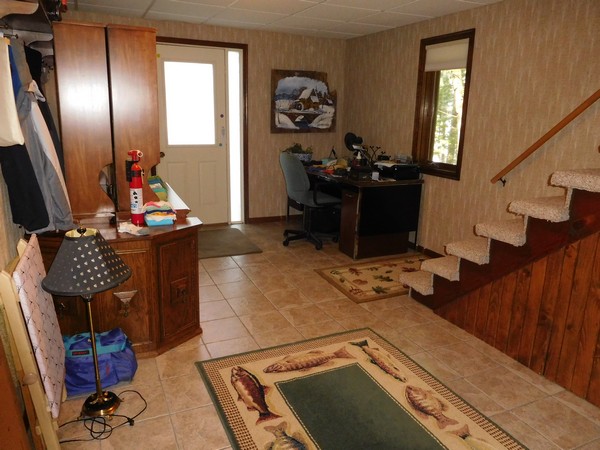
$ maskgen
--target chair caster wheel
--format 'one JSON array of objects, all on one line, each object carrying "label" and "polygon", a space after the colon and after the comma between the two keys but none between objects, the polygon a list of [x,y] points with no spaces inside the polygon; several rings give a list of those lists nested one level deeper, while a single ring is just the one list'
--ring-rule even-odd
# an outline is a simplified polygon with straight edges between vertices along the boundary
[{"label": "chair caster wheel", "polygon": [[289,241],[287,239],[282,242],[283,246],[287,247],[289,245]]},{"label": "chair caster wheel", "polygon": [[315,244],[315,249],[317,250],[321,250],[323,246],[323,244],[322,243],[319,243]]}]

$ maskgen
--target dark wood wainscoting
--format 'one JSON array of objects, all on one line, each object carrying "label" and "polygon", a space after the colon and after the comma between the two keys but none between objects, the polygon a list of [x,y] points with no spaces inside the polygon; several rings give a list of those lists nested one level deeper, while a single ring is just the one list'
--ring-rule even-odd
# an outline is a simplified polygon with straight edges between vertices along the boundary
[{"label": "dark wood wainscoting", "polygon": [[435,309],[436,313],[497,348],[533,370],[600,407],[600,232],[597,232],[557,250],[513,272],[507,274],[459,298],[454,302]]}]

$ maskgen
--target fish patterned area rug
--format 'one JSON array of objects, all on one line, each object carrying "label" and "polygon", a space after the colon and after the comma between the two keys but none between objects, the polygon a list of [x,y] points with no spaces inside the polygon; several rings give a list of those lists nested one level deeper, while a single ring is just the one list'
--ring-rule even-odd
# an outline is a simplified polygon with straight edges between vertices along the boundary
[{"label": "fish patterned area rug", "polygon": [[341,450],[366,449],[459,449],[463,450],[526,449],[521,444],[454,393],[406,355],[373,331],[365,328],[285,345],[196,363],[226,429],[233,449]]},{"label": "fish patterned area rug", "polygon": [[324,269],[316,269],[316,271],[331,284],[346,295],[350,299],[357,303],[361,303],[401,295],[408,293],[408,288],[398,281],[399,272],[411,272],[419,270],[422,261],[429,258],[421,253],[408,253],[392,259],[358,263],[354,262],[346,266]]}]

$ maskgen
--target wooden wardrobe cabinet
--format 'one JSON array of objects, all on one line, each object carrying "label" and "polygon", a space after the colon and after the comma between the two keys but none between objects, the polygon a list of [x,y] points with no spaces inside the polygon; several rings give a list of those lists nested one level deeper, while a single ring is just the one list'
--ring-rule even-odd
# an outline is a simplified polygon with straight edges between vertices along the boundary
[{"label": "wooden wardrobe cabinet", "polygon": [[[54,24],[54,46],[61,135],[65,161],[65,178],[74,217],[83,220],[116,213],[128,214],[130,208],[129,189],[125,174],[129,151],[136,148],[144,153],[140,164],[147,175],[160,161],[155,29],[113,25],[59,22]],[[145,202],[158,199],[145,182],[143,195]],[[108,185],[106,193],[101,185]]]},{"label": "wooden wardrobe cabinet", "polygon": [[[117,232],[116,223],[130,219],[129,187],[126,176],[127,153],[134,148],[143,152],[140,164],[147,175],[160,161],[155,29],[115,25],[61,22],[54,24],[54,44],[60,130],[65,162],[65,178],[74,218],[86,227],[98,228],[104,237],[132,270],[131,278],[115,289],[95,295],[92,305],[95,327],[99,332],[121,327],[132,342],[138,356],[160,353],[200,333],[199,313],[197,238],[201,222],[196,218],[181,218],[172,226],[149,227],[149,236],[137,236]],[[62,334],[73,334],[89,330],[82,299],[54,296]],[[62,236],[47,234],[39,237],[47,271],[62,241]],[[144,179],[144,202],[158,199]]]}]

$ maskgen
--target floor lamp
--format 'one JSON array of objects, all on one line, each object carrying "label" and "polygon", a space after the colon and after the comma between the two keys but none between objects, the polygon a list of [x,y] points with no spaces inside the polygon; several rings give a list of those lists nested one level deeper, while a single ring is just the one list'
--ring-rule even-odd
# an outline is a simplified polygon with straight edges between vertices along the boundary
[{"label": "floor lamp", "polygon": [[42,287],[49,293],[62,296],[80,296],[86,305],[95,375],[96,391],[85,400],[81,413],[81,417],[95,417],[113,414],[120,404],[120,400],[117,395],[109,391],[103,391],[101,383],[91,305],[93,295],[114,288],[128,279],[131,275],[131,270],[114,251],[97,230],[90,228],[80,228],[67,232],[46,277],[42,282]]}]

